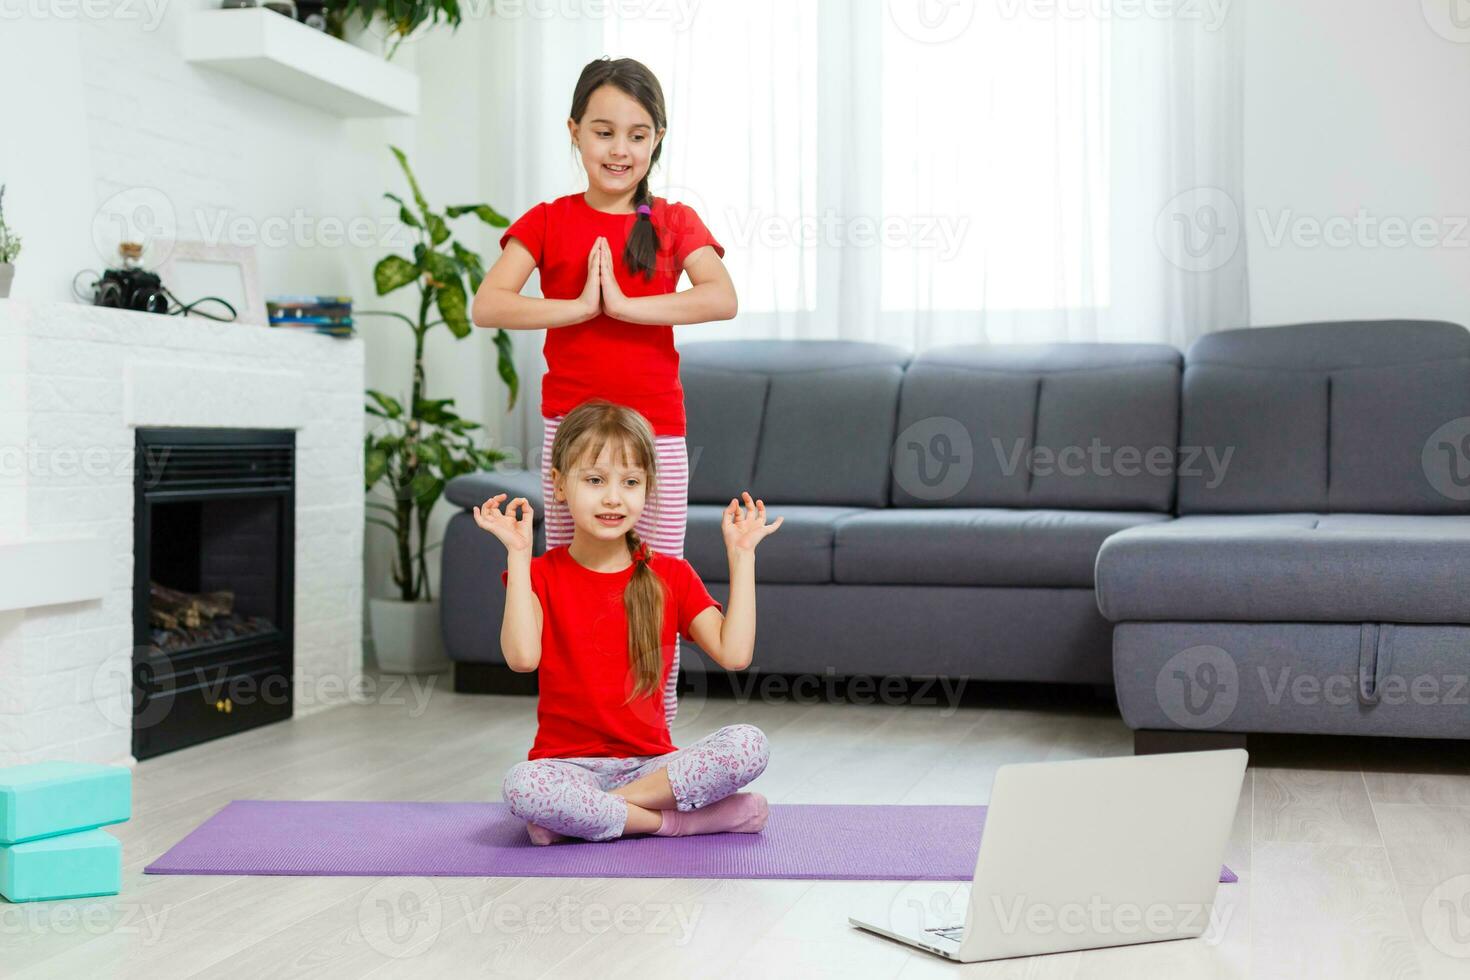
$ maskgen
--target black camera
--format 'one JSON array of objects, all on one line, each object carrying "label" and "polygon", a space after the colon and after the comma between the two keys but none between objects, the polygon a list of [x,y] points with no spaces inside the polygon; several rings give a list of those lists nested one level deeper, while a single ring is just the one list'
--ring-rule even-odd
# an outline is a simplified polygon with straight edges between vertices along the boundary
[{"label": "black camera", "polygon": [[140,268],[106,269],[101,280],[96,284],[95,305],[158,313],[167,313],[169,304],[158,275]]},{"label": "black camera", "polygon": [[94,284],[94,305],[157,313],[167,313],[170,305],[167,292],[158,275],[139,266],[143,249],[142,243],[121,242],[118,250],[122,258],[122,267],[106,269],[100,281]]}]

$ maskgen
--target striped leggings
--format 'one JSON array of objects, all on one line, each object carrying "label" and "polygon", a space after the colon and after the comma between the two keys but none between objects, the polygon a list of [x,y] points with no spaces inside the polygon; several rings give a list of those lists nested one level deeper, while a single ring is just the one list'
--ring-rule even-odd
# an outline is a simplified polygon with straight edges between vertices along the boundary
[{"label": "striped leggings", "polygon": [[[637,534],[657,552],[683,558],[687,519],[689,474],[687,445],[685,436],[656,435],[657,469],[655,489],[635,527]],[[572,543],[574,523],[566,504],[555,501],[551,481],[551,450],[562,416],[543,419],[544,431],[541,462],[546,545],[548,549]],[[681,639],[676,631],[672,666],[664,691],[666,720],[671,731],[677,710],[677,687],[679,671]]]}]

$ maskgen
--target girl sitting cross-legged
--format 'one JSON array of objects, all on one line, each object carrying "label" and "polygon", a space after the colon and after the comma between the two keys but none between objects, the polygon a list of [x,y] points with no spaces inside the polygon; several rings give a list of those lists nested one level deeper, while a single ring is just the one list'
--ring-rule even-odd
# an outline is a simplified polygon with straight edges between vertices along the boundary
[{"label": "girl sitting cross-legged", "polygon": [[534,514],[526,498],[515,498],[501,512],[502,493],[473,509],[475,521],[505,544],[509,556],[501,647],[508,665],[517,672],[539,671],[538,730],[528,758],[512,767],[503,780],[502,796],[538,845],[573,837],[599,842],[630,834],[673,836],[726,832],[758,833],[765,825],[768,804],[760,793],[737,791],[763,773],[770,756],[766,736],[752,724],[728,725],[679,750],[672,743],[662,694],[672,668],[675,632],[695,642],[725,669],[740,670],[751,664],[755,634],[754,548],[785,519],[767,525],[764,502],[743,494],[745,505],[732,498],[721,519],[729,564],[729,610],[713,599],[688,561],[652,551],[634,528],[658,492],[656,438],[646,418],[630,408],[595,398],[572,408],[557,428],[548,463],[555,497],[569,509],[574,525],[571,542],[532,557]]}]

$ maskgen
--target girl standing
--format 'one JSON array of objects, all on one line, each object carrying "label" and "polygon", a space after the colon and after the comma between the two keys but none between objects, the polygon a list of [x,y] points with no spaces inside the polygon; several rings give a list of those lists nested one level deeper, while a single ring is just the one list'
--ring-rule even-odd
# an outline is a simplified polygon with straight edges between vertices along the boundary
[{"label": "girl standing", "polygon": [[722,532],[729,562],[730,601],[727,614],[687,561],[651,550],[636,530],[649,495],[655,494],[662,478],[651,425],[632,409],[594,398],[572,410],[559,427],[549,460],[554,498],[568,508],[574,526],[571,542],[532,557],[534,512],[526,498],[515,498],[500,512],[501,493],[473,510],[478,525],[498,538],[507,548],[506,594],[500,646],[511,669],[521,672],[539,670],[538,731],[528,759],[511,767],[502,784],[502,795],[537,844],[550,844],[567,835],[600,842],[635,832],[669,836],[724,832],[758,833],[766,822],[768,804],[762,794],[735,792],[764,772],[770,753],[764,732],[750,724],[727,725],[680,750],[672,746],[661,693],[673,667],[674,636],[687,635],[725,669],[744,670],[752,661],[755,633],[755,547],[785,520],[767,524],[764,503],[744,494],[745,508],[733,497],[722,516]]},{"label": "girl standing", "polygon": [[[733,318],[738,307],[733,285],[721,259],[725,252],[690,206],[649,196],[649,171],[660,157],[667,115],[658,79],[638,61],[603,59],[591,62],[582,70],[574,91],[567,129],[588,176],[588,190],[534,206],[507,229],[500,241],[503,251],[477,290],[471,318],[479,326],[547,331],[541,409],[544,425],[542,463],[547,550],[571,543],[573,520],[564,504],[555,498],[546,460],[565,415],[587,398],[605,398],[634,409],[652,424],[661,486],[635,528],[640,538],[665,555],[682,559],[688,506],[688,457],[684,400],[672,326]],[[680,653],[676,635],[672,669],[663,692],[666,720],[671,726],[677,711],[676,693]],[[539,269],[543,299],[519,295],[533,269]],[[676,292],[681,273],[687,273],[693,288]]]}]

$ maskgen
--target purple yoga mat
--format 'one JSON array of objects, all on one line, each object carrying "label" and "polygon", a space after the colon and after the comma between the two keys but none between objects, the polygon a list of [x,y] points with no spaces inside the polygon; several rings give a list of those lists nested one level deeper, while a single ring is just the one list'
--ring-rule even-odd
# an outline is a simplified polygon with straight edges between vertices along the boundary
[{"label": "purple yoga mat", "polygon": [[[759,834],[724,834],[671,838],[641,835],[600,842],[569,840],[542,847],[529,843],[525,822],[515,817],[504,803],[438,802],[244,801],[231,802],[145,869],[146,874],[257,875],[744,878],[969,881],[973,876],[986,806],[772,804],[765,829]],[[1237,877],[1225,867],[1220,880],[1233,883]]]}]

